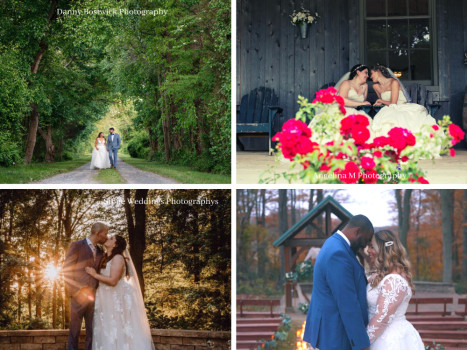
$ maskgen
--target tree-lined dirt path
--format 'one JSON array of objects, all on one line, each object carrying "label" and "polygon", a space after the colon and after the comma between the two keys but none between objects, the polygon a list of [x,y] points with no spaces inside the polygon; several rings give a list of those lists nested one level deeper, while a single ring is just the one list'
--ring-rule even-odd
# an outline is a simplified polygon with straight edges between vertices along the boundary
[{"label": "tree-lined dirt path", "polygon": [[[173,184],[180,183],[173,179],[159,175],[155,173],[141,170],[119,159],[117,170],[125,181],[125,183],[132,184]],[[32,182],[29,184],[99,184],[103,183],[95,179],[98,173],[98,170],[90,170],[90,161],[82,166],[70,172],[56,175],[42,180]]]}]

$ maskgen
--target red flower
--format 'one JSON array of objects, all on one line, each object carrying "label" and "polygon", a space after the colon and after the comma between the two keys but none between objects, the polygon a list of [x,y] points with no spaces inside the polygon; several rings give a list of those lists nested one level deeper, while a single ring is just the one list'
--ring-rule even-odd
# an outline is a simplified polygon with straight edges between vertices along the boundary
[{"label": "red flower", "polygon": [[370,171],[366,171],[363,175],[363,181],[367,184],[373,184],[377,182],[379,178],[379,176],[376,170],[368,170]]},{"label": "red flower", "polygon": [[384,147],[389,144],[389,138],[384,136],[379,136],[381,137],[376,137],[373,141],[374,146],[378,148],[380,148]]},{"label": "red flower", "polygon": [[364,144],[369,138],[370,137],[370,133],[368,129],[365,127],[354,127],[352,130],[352,137],[355,141],[355,144],[360,145]]},{"label": "red flower", "polygon": [[373,152],[373,156],[378,157],[376,158],[381,158],[383,155],[381,151],[380,150],[376,150]]},{"label": "red flower", "polygon": [[344,100],[341,96],[337,95],[337,90],[333,87],[328,87],[330,88],[320,90],[316,93],[316,97],[312,102],[314,103],[319,102],[323,103],[328,104],[335,102],[339,104],[340,111],[345,115],[346,111],[344,107],[345,102],[344,101]]},{"label": "red flower", "polygon": [[448,128],[449,135],[452,137],[452,145],[454,145],[464,139],[465,134],[462,130],[461,128],[454,124],[450,124]]},{"label": "red flower", "polygon": [[349,115],[341,120],[340,134],[344,136],[345,140],[351,137],[355,140],[355,144],[359,145],[363,145],[370,137],[370,133],[367,127],[369,123],[368,119],[364,116],[360,115]]},{"label": "red flower", "polygon": [[320,168],[319,171],[325,172],[329,172],[327,171],[331,170],[331,167],[326,164],[323,163]]},{"label": "red flower", "polygon": [[422,176],[421,175],[418,179],[418,182],[422,184],[429,184],[429,182]]},{"label": "red flower", "polygon": [[450,155],[451,157],[455,157],[455,150],[451,148],[450,150],[449,148]]},{"label": "red flower", "polygon": [[372,170],[376,165],[373,159],[374,158],[368,157],[362,157],[361,160],[361,165],[363,169],[368,170]]},{"label": "red flower", "polygon": [[310,139],[311,135],[311,131],[306,124],[298,120],[290,119],[283,125],[282,132],[277,133],[273,138],[274,141],[279,141],[280,143],[279,147],[282,151],[284,157],[291,160],[298,154],[304,155],[313,151],[318,148],[318,144],[311,141]]},{"label": "red flower", "polygon": [[436,125],[432,125],[432,127],[435,131],[439,130],[439,126],[435,124]]},{"label": "red flower", "polygon": [[412,133],[408,130],[403,128],[396,127],[391,129],[388,133],[389,139],[389,143],[392,147],[398,149],[396,150],[401,151],[404,149],[408,146],[412,146],[415,145],[415,138]]},{"label": "red flower", "polygon": [[350,161],[348,162],[347,162],[344,169],[336,169],[335,172],[339,180],[347,184],[349,184],[356,183],[361,175],[360,169],[357,164],[351,161]]},{"label": "red flower", "polygon": [[408,156],[405,156],[401,157],[401,159],[402,162],[406,162],[410,159],[409,158]]}]

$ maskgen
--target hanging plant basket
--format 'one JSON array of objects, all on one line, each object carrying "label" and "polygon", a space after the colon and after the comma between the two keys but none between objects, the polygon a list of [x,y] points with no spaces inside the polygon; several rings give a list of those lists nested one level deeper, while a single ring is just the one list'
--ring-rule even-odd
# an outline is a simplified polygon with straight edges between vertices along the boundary
[{"label": "hanging plant basket", "polygon": [[306,39],[308,36],[308,27],[315,22],[316,22],[319,17],[318,13],[313,14],[308,10],[307,10],[303,8],[302,9],[301,11],[294,11],[290,17],[291,17],[291,23],[296,26],[298,26],[300,30],[300,34],[302,39]]}]

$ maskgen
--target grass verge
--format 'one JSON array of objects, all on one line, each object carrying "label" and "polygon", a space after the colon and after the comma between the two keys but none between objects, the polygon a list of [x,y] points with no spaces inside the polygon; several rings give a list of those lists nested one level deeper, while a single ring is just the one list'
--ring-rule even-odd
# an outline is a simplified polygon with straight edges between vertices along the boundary
[{"label": "grass verge", "polygon": [[113,169],[102,169],[104,170],[100,170],[95,179],[104,184],[122,184],[126,183],[122,177],[119,172]]},{"label": "grass verge", "polygon": [[119,157],[125,162],[142,170],[156,173],[159,175],[169,177],[183,183],[194,184],[231,184],[231,177],[226,175],[208,173],[197,171],[187,166],[167,164],[157,161],[150,161],[138,158],[132,158],[128,155],[124,154],[119,154]]},{"label": "grass verge", "polygon": [[33,163],[28,165],[24,164],[17,165],[10,167],[0,167],[0,183],[7,184],[22,184],[43,179],[55,175],[71,171],[85,164],[90,161],[90,157],[82,157],[72,160],[53,163]]}]

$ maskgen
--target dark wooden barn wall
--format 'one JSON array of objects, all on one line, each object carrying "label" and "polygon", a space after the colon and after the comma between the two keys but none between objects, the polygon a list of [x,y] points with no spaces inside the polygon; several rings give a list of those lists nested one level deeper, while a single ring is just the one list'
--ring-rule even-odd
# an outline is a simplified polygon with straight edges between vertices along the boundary
[{"label": "dark wooden barn wall", "polygon": [[[336,82],[352,66],[359,61],[360,49],[358,0],[307,0],[303,1],[279,0],[237,0],[237,101],[251,90],[262,85],[274,89],[279,97],[280,104],[284,108],[283,117],[288,119],[294,116],[298,109],[297,98],[299,94],[310,98],[324,84],[332,81]],[[309,28],[308,39],[301,39],[298,28],[290,24],[290,15],[295,9],[299,9],[302,2],[305,8],[318,12],[321,18]]]},{"label": "dark wooden barn wall", "polygon": [[[302,95],[311,99],[319,87],[331,81],[335,82],[355,64],[360,63],[360,0],[237,0],[237,101],[255,87],[265,86],[274,89],[284,110],[280,122],[293,118],[298,109],[297,96]],[[463,63],[463,55],[467,47],[467,0],[436,0],[436,13],[438,70],[440,96],[443,101],[440,113],[449,114],[456,124],[462,125],[462,108],[467,79],[467,68]],[[318,12],[321,18],[309,28],[308,39],[300,39],[299,29],[291,24],[289,16],[295,9],[299,9],[302,2],[305,8]]]}]

